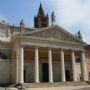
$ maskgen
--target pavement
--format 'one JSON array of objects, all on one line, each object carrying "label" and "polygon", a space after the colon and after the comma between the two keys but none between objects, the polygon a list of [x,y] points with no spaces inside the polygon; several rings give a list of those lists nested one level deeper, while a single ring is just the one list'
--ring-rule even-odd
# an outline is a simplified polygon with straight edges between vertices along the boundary
[{"label": "pavement", "polygon": [[64,87],[53,87],[49,88],[51,87],[47,88],[36,88],[26,89],[29,90],[90,90],[90,86],[68,86]]},{"label": "pavement", "polygon": [[[90,85],[86,85],[88,86],[72,86],[60,87],[54,87],[42,88],[33,88],[23,89],[26,90],[90,90]],[[0,90],[19,90],[15,88],[6,88],[6,89],[4,88],[0,88]]]}]

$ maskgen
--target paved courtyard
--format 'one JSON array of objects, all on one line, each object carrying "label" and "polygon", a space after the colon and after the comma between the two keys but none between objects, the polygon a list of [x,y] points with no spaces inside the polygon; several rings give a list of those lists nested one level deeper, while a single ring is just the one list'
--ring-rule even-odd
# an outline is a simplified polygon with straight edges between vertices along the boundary
[{"label": "paved courtyard", "polygon": [[71,87],[57,87],[45,88],[41,89],[43,88],[38,88],[36,89],[37,88],[29,89],[26,90],[90,90],[90,86],[73,86]]},{"label": "paved courtyard", "polygon": [[[49,88],[51,87],[45,88],[34,88],[24,89],[27,90],[90,90],[90,86],[74,86],[68,87],[69,86],[65,87],[53,87]],[[5,88],[7,89],[3,88],[0,88],[0,90],[17,90],[19,89],[11,88]]]}]

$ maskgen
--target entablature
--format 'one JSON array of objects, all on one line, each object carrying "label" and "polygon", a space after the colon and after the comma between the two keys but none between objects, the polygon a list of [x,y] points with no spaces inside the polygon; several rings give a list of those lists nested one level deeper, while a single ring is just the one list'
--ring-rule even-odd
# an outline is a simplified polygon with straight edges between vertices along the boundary
[{"label": "entablature", "polygon": [[73,42],[68,42],[64,41],[60,40],[62,41],[58,40],[60,41],[56,40],[50,40],[52,39],[48,40],[50,39],[45,39],[33,37],[28,36],[30,37],[25,37],[21,36],[19,37],[18,37],[17,41],[15,41],[20,43],[20,45],[25,46],[31,45],[32,46],[36,46],[45,47],[58,48],[66,49],[75,50],[84,50],[84,47],[86,44],[77,43]]}]

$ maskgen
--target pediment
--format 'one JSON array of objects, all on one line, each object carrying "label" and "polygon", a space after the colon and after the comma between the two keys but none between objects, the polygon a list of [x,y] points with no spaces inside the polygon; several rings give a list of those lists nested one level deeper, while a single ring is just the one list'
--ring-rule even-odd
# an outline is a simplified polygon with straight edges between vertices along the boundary
[{"label": "pediment", "polygon": [[50,40],[54,40],[55,41],[56,40],[61,41],[72,42],[83,43],[76,38],[70,33],[65,30],[62,28],[56,25],[55,26],[44,28],[38,30],[32,31],[32,32],[27,34],[26,36],[30,36],[38,38],[46,39]]}]

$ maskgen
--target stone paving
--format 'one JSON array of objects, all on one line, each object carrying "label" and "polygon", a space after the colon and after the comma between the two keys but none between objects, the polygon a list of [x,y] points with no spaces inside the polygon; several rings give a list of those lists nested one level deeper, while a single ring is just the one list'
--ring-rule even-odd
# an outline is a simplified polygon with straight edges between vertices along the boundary
[{"label": "stone paving", "polygon": [[36,88],[26,89],[29,90],[90,90],[90,86],[74,86],[70,87],[53,87],[49,88],[51,87],[47,88]]},{"label": "stone paving", "polygon": [[[54,87],[42,88],[29,88],[24,90],[90,90],[90,85],[86,86],[72,86],[60,87]],[[15,88],[5,88],[7,89],[3,88],[0,88],[0,90],[19,90]]]},{"label": "stone paving", "polygon": [[71,87],[54,87],[42,88],[30,88],[25,90],[90,90],[90,86],[88,87],[82,87],[84,86],[80,87],[75,86]]}]

